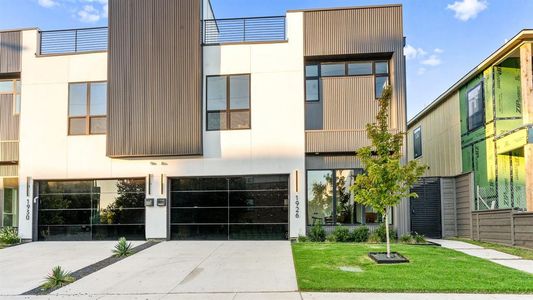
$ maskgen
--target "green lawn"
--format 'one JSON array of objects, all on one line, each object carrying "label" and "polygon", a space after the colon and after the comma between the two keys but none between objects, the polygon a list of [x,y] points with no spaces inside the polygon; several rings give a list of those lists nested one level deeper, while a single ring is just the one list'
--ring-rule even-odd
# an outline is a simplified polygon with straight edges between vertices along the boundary
[{"label": "green lawn", "polygon": [[[327,291],[334,292],[338,291],[407,292],[456,292],[479,293],[533,293],[533,275],[507,268],[485,260],[469,256],[459,252],[435,246],[421,246],[397,244],[392,245],[393,251],[397,251],[407,257],[411,262],[407,264],[387,265],[377,265],[367,256],[368,252],[385,251],[385,245],[362,244],[320,243],[296,243],[292,245],[299,287],[302,291]],[[356,273],[341,271],[340,266],[355,266],[361,268],[362,272]]]},{"label": "green lawn", "polygon": [[482,247],[499,251],[513,255],[521,257],[525,259],[533,259],[533,250],[531,249],[527,249],[516,247],[508,246],[492,243],[469,240],[469,239],[454,238],[454,240],[462,241],[465,242],[480,246]]}]

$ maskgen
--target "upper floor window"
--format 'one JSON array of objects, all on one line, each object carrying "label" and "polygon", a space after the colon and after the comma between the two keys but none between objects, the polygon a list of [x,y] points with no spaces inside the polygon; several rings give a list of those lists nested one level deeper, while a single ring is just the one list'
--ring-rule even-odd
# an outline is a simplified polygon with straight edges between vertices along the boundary
[{"label": "upper floor window", "polygon": [[79,135],[102,134],[106,134],[107,118],[107,82],[84,82],[82,83],[71,83],[69,86],[69,122],[68,131],[69,135]]},{"label": "upper floor window", "polygon": [[468,127],[468,131],[471,131],[483,126],[484,120],[484,103],[483,82],[481,82],[475,86],[475,87],[468,91],[467,95]]},{"label": "upper floor window", "polygon": [[233,75],[207,76],[207,108],[206,115],[208,131],[221,130],[251,129],[250,110],[250,74],[243,75]]},{"label": "upper floor window", "polygon": [[421,127],[417,127],[413,132],[413,140],[414,158],[417,158],[422,156],[422,144]]},{"label": "upper floor window", "polygon": [[20,114],[21,104],[21,85],[20,80],[16,79],[13,79],[9,80],[0,80],[0,94],[6,94],[13,95],[13,114],[16,115]]},{"label": "upper floor window", "polygon": [[342,61],[340,62],[316,62],[308,63],[305,67],[305,77],[306,89],[305,98],[307,102],[320,101],[320,78],[325,77],[362,76],[374,76],[374,90],[376,99],[381,97],[384,87],[389,84],[389,61]]}]

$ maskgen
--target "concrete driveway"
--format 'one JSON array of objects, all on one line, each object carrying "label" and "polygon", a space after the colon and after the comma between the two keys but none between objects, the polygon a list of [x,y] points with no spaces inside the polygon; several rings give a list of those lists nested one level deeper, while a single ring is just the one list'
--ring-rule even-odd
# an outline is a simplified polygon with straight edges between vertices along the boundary
[{"label": "concrete driveway", "polygon": [[139,296],[153,294],[161,296],[165,295],[213,293],[232,297],[232,293],[251,293],[255,292],[268,293],[297,291],[296,277],[293,263],[291,247],[289,242],[226,241],[218,242],[204,241],[198,242],[180,241],[163,242],[79,280],[53,293],[55,295],[67,296],[78,295],[106,296],[119,295]]},{"label": "concrete driveway", "polygon": [[[112,255],[111,251],[116,243],[113,241],[95,242],[35,242],[7,248],[0,250],[0,295],[18,295],[37,287],[42,283],[45,276],[56,266],[61,266],[66,270],[71,271],[75,271],[104,259]],[[140,242],[135,242],[134,245],[142,244]]]}]

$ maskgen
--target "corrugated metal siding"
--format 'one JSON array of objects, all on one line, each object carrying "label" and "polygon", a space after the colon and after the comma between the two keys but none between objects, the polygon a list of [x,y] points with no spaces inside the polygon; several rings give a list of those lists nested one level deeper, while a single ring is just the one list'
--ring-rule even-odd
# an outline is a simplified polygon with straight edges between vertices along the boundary
[{"label": "corrugated metal siding", "polygon": [[367,138],[366,131],[364,130],[319,130],[317,131],[306,131],[306,152],[309,153],[336,152],[351,152],[355,153],[356,149],[369,145],[370,143]]},{"label": "corrugated metal siding", "polygon": [[456,190],[456,201],[457,229],[457,236],[461,237],[472,238],[472,217],[471,213],[474,194],[473,193],[473,181],[472,174],[471,173],[463,175],[457,177],[455,182]]},{"label": "corrugated metal siding", "polygon": [[[323,57],[359,55],[363,54],[370,58],[374,54],[390,54],[390,82],[393,87],[393,96],[390,113],[391,119],[390,125],[393,130],[406,131],[405,76],[405,59],[403,53],[403,30],[402,7],[397,5],[392,6],[365,8],[308,11],[304,12],[304,55],[308,57]],[[355,128],[358,123],[366,123],[362,120],[374,120],[373,107],[373,103],[362,106],[350,106],[350,110],[343,112],[330,110],[329,113],[324,112],[324,129],[343,129],[349,124]],[[329,78],[322,81],[324,85],[330,84],[329,95],[337,93],[343,93],[342,89],[349,89],[358,86],[366,89],[352,89],[353,95],[345,95],[345,100],[354,100],[356,95],[367,97],[374,90],[373,81],[370,86],[367,77],[346,79],[340,78]],[[368,144],[360,141],[345,148],[343,143],[339,144],[340,148],[336,148],[332,145],[318,145],[318,143],[328,143],[336,138],[332,136],[319,140],[316,133],[309,133],[308,138],[308,145],[307,152],[314,152],[322,148],[337,152],[349,150],[354,150],[355,145]],[[333,117],[333,113],[339,113],[343,121],[336,121]],[[327,113],[330,117],[329,122],[325,120]],[[358,102],[365,98],[357,98]],[[334,86],[338,91],[331,90]],[[326,101],[323,108],[326,109]],[[350,120],[346,124],[345,119]]]},{"label": "corrugated metal siding", "polygon": [[0,163],[3,162],[14,162],[18,161],[19,157],[19,142],[17,141],[0,141]]},{"label": "corrugated metal siding", "polygon": [[11,94],[4,94],[0,96],[0,141],[13,141],[19,139],[19,116],[14,114],[14,96]]},{"label": "corrugated metal siding", "polygon": [[318,170],[323,169],[358,169],[363,168],[361,163],[359,159],[355,155],[351,156],[328,156],[324,155],[316,156],[306,156],[306,165],[307,169],[314,169]]},{"label": "corrugated metal siding", "polygon": [[0,177],[14,177],[18,176],[18,165],[0,165]]},{"label": "corrugated metal siding", "polygon": [[443,237],[453,237],[457,236],[457,218],[456,211],[457,213],[456,202],[456,184],[455,186],[456,178],[441,178],[441,196],[442,218],[442,233]]},{"label": "corrugated metal siding", "polygon": [[422,156],[418,159],[429,167],[425,174],[427,176],[455,176],[462,173],[461,133],[459,93],[455,94],[442,103],[422,119],[410,126],[407,136],[408,146],[408,160],[414,160],[414,152],[413,131],[420,126],[422,135]]},{"label": "corrugated metal siding", "polygon": [[112,0],[109,4],[109,31],[108,72],[109,96],[107,154],[112,157],[130,157],[196,155],[202,154],[201,54],[200,17],[201,4],[199,0],[178,1],[168,0]]},{"label": "corrugated metal siding", "polygon": [[389,7],[359,8],[319,11],[321,10],[304,12],[304,30],[305,42],[304,50],[305,56],[335,55],[350,54],[373,53],[382,53],[393,52],[397,50],[398,44],[403,44],[402,8],[399,6],[391,6]]},{"label": "corrugated metal siding", "polygon": [[379,103],[374,96],[374,81],[373,76],[358,76],[356,77],[331,77],[322,79],[322,93],[324,116],[324,130],[349,129],[365,129],[366,124],[374,122],[379,109]]},{"label": "corrugated metal siding", "polygon": [[21,31],[14,31],[10,32],[4,32],[0,33],[0,73],[16,73],[21,71],[22,34]]}]

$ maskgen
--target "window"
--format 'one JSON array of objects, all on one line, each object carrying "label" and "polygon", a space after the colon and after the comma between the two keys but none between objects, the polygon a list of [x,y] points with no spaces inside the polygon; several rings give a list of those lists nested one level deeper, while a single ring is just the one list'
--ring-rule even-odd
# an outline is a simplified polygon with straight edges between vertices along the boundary
[{"label": "window", "polygon": [[382,221],[382,216],[375,212],[369,207],[363,206],[354,202],[354,196],[350,190],[350,188],[354,183],[356,176],[362,173],[362,169],[347,169],[343,170],[311,170],[307,172],[307,223],[311,226],[318,223],[325,225],[345,225],[378,223]]},{"label": "window", "polygon": [[69,87],[69,125],[68,131],[69,135],[81,135],[104,134],[106,133],[107,113],[107,82],[86,82],[84,83],[71,83]]},{"label": "window", "polygon": [[414,158],[418,158],[418,157],[422,156],[422,147],[421,132],[421,128],[419,127],[413,131],[413,138]]},{"label": "window", "polygon": [[251,129],[250,114],[250,74],[244,75],[207,76],[207,129],[208,131],[221,130]]},{"label": "window", "polygon": [[348,76],[374,76],[375,90],[375,99],[381,98],[383,90],[389,83],[389,61],[351,61],[349,62],[316,62],[310,63],[305,66],[305,97],[306,101],[311,102],[320,101],[320,79],[323,77]]},{"label": "window", "polygon": [[484,122],[484,103],[483,82],[481,82],[473,88],[467,93],[468,115],[468,130],[471,131],[476,129],[482,126]]},{"label": "window", "polygon": [[0,80],[0,94],[9,94],[13,95],[13,115],[17,115],[20,114],[21,100],[21,87],[20,80],[16,79],[13,79],[9,80]]}]

